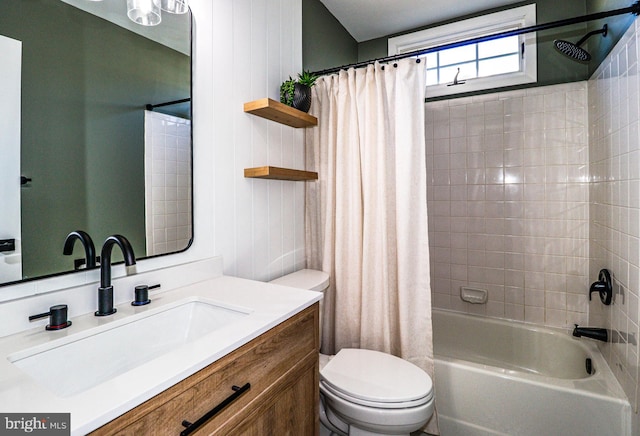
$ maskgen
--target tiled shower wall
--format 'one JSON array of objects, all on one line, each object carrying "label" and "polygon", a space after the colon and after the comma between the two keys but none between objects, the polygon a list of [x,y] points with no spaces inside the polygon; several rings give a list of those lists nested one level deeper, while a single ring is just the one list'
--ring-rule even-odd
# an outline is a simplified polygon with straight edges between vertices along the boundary
[{"label": "tiled shower wall", "polygon": [[614,297],[611,306],[604,306],[597,297],[590,304],[590,324],[607,328],[612,331],[612,341],[602,345],[602,351],[637,412],[638,408],[639,371],[640,361],[637,341],[640,337],[639,321],[640,305],[640,152],[639,129],[640,109],[639,105],[638,36],[637,19],[589,81],[590,167],[591,186],[590,191],[590,276],[595,278],[601,268],[608,268],[614,276]]},{"label": "tiled shower wall", "polygon": [[193,233],[191,209],[192,200],[191,181],[191,121],[173,116],[145,110],[145,203],[146,255],[149,256],[182,250],[188,246]]},{"label": "tiled shower wall", "polygon": [[[568,326],[574,323],[585,324],[587,320],[588,253],[588,192],[587,82],[576,83],[426,103],[426,117],[429,221],[433,302],[435,307],[554,326]],[[468,304],[459,297],[461,285],[488,290],[487,304]]]}]

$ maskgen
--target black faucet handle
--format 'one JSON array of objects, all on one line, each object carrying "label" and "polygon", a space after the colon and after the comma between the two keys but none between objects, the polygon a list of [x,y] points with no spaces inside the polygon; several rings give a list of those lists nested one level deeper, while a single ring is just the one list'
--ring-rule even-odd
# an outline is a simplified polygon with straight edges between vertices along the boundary
[{"label": "black faucet handle", "polygon": [[591,284],[589,291],[589,299],[591,302],[591,294],[594,292],[598,292],[601,302],[606,305],[610,305],[612,300],[612,296],[613,292],[612,287],[612,281],[610,273],[607,269],[603,269],[599,271],[598,281]]},{"label": "black faucet handle", "polygon": [[131,302],[131,305],[136,306],[148,305],[151,301],[148,296],[149,286],[147,285],[139,285],[135,287],[134,294],[134,301]]},{"label": "black faucet handle", "polygon": [[134,301],[131,302],[131,305],[136,306],[148,305],[151,301],[149,298],[149,290],[161,287],[160,283],[152,286],[146,285],[139,285],[135,286],[134,295]]},{"label": "black faucet handle", "polygon": [[589,299],[591,302],[592,298],[592,293],[596,292],[600,293],[601,291],[605,289],[605,284],[599,281],[591,284],[589,292]]},{"label": "black faucet handle", "polygon": [[49,312],[39,314],[35,315],[29,316],[29,321],[43,318],[49,316],[49,324],[44,328],[47,330],[58,330],[66,328],[71,326],[72,322],[68,320],[68,306],[63,304],[59,305],[55,305],[50,307]]}]

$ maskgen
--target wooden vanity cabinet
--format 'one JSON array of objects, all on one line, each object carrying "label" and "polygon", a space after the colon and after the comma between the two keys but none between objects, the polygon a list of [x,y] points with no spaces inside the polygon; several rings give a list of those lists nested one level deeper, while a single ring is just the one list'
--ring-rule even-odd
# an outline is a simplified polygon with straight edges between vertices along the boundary
[{"label": "wooden vanity cabinet", "polygon": [[241,387],[250,382],[250,388],[196,430],[191,435],[318,435],[319,429],[318,404],[319,399],[318,324],[318,304],[316,303],[224,357],[91,433],[93,435],[178,435],[186,428],[182,425],[183,419],[193,423],[235,392],[231,386]]}]

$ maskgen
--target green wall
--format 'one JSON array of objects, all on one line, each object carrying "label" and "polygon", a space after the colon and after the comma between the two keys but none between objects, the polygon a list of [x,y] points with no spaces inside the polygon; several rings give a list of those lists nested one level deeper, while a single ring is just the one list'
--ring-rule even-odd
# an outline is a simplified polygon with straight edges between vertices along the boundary
[{"label": "green wall", "polygon": [[[588,31],[599,30],[606,23],[608,27],[608,35],[604,38],[600,35],[595,35],[589,38],[588,43],[588,50],[596,61],[589,64],[589,76],[591,76],[613,47],[623,35],[636,18],[633,14],[626,14],[593,21],[588,24]],[[627,0],[587,0],[587,14],[630,7],[634,2]]]},{"label": "green wall", "polygon": [[[586,23],[538,32],[537,35],[538,82],[533,86],[538,86],[583,80],[588,77],[588,66],[572,61],[556,52],[552,42],[556,39],[565,39],[571,41],[577,41],[586,31]],[[527,1],[508,6],[511,8],[533,3],[536,3],[536,22],[539,24],[585,15],[586,9],[585,0],[572,1],[539,0],[535,2]],[[359,44],[359,61],[387,56],[387,38],[400,34],[396,34],[364,42]],[[407,33],[478,16],[480,14],[473,14],[428,26],[412,29],[403,33]],[[483,14],[495,12],[509,8],[494,8],[483,12]]]},{"label": "green wall", "polygon": [[190,61],[188,57],[59,1],[43,0],[1,0],[0,34],[22,41],[23,54],[21,166],[22,174],[34,178],[29,187],[22,187],[22,242],[24,279],[72,269],[73,258],[83,258],[82,248],[78,243],[71,257],[61,255],[64,238],[70,231],[80,229],[90,233],[99,251],[105,238],[116,232],[130,239],[137,257],[145,256],[144,188],[144,104],[181,99],[190,95]]},{"label": "green wall", "polygon": [[[631,14],[612,18],[537,32],[538,83],[529,86],[540,86],[584,80],[588,79],[593,72],[633,21],[635,17]],[[573,0],[569,1],[547,0],[525,1],[509,6],[509,8],[536,3],[537,15],[537,23],[541,24],[581,16],[592,13],[631,6],[630,2],[623,0]],[[313,53],[303,53],[303,58],[311,62],[321,55],[323,62],[323,68],[334,67],[350,63],[387,57],[387,41],[390,37],[477,16],[478,13],[435,24],[408,30],[404,32],[358,43],[357,59],[350,59],[346,62],[336,55],[331,44],[318,45]],[[553,46],[554,39],[564,39],[575,43],[589,31],[602,27],[606,21],[610,30],[608,38],[595,36],[590,39],[587,47],[594,59],[587,65],[573,61],[558,53]],[[303,48],[307,48],[304,41],[319,34],[336,32],[335,24],[325,24],[325,20],[319,20],[313,24],[313,35],[309,30],[311,17],[303,17]],[[508,8],[495,8],[483,12],[483,14],[503,10]],[[320,3],[320,0],[306,0],[307,3]],[[470,94],[460,94],[455,97],[461,97]],[[324,31],[317,27],[325,25]]]},{"label": "green wall", "polygon": [[302,6],[303,22],[303,70],[317,71],[337,66],[350,64],[357,61],[358,51],[358,45],[356,41],[344,28],[319,0],[303,0]]}]

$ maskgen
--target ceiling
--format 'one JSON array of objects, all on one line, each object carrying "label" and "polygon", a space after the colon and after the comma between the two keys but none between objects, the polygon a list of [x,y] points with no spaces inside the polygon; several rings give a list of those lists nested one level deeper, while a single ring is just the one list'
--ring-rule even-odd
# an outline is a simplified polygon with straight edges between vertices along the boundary
[{"label": "ceiling", "polygon": [[468,0],[464,1],[452,0],[320,0],[353,37],[356,41],[361,42],[388,35],[443,21],[493,8],[518,3],[522,0]]}]

